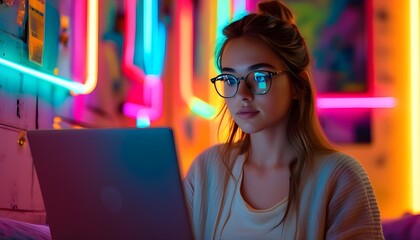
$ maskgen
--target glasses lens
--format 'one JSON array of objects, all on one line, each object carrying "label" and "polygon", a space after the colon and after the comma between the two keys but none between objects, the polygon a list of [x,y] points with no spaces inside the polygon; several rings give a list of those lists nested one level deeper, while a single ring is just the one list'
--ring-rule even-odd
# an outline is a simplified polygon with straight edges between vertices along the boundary
[{"label": "glasses lens", "polygon": [[271,81],[271,77],[269,73],[268,72],[260,71],[256,71],[249,74],[247,79],[247,83],[251,90],[255,93],[259,94],[263,94],[267,92],[270,87]]},{"label": "glasses lens", "polygon": [[238,85],[237,83],[238,81],[234,76],[226,74],[222,74],[217,77],[216,78],[214,83],[217,91],[221,96],[226,97],[233,97],[236,93]]}]

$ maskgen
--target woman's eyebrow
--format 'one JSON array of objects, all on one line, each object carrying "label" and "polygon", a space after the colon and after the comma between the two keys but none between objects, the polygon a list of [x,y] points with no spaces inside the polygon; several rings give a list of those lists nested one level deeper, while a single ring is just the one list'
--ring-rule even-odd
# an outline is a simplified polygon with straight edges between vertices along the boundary
[{"label": "woman's eyebrow", "polygon": [[232,73],[236,72],[233,68],[225,67],[220,70],[223,72],[234,72]]},{"label": "woman's eyebrow", "polygon": [[257,70],[261,68],[270,68],[274,69],[276,68],[272,65],[267,63],[260,63],[252,65],[249,67],[248,68],[249,71]]},{"label": "woman's eyebrow", "polygon": [[[270,68],[274,69],[276,68],[272,65],[267,63],[259,63],[252,65],[248,67],[248,70],[251,71],[257,70],[261,68]],[[220,70],[223,72],[230,72],[235,73],[236,71],[232,68],[228,67],[224,67]]]}]

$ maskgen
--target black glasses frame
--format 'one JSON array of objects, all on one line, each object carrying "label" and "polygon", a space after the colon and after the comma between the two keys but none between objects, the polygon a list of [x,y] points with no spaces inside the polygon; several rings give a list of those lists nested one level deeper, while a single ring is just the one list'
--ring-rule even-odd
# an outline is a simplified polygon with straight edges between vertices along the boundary
[{"label": "black glasses frame", "polygon": [[[249,72],[245,77],[237,77],[231,74],[219,74],[219,75],[215,77],[210,79],[211,83],[214,85],[215,89],[219,96],[223,98],[230,98],[235,97],[239,89],[239,85],[241,80],[244,80],[248,89],[254,94],[259,95],[263,95],[267,93],[271,88],[272,82],[271,84],[272,78],[273,76],[277,75],[281,75],[287,72],[287,70],[279,71],[274,72],[265,70],[257,70]],[[249,75],[255,73],[255,72],[259,72],[266,73],[270,78],[270,83],[268,88],[263,92],[255,92],[249,85],[247,80]],[[226,97],[217,89],[216,84],[217,81],[223,81],[217,79],[221,77],[222,76],[230,76],[236,79],[236,89],[235,93],[231,96]]]}]

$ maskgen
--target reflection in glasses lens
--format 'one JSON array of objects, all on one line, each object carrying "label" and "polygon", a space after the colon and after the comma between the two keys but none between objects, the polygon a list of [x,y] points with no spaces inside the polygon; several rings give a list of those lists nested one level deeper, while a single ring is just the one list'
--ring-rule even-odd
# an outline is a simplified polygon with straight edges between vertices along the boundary
[{"label": "reflection in glasses lens", "polygon": [[256,71],[249,72],[246,77],[240,77],[238,78],[230,74],[221,74],[216,77],[211,79],[211,81],[214,85],[217,92],[221,97],[226,98],[230,98],[236,95],[240,84],[240,80],[245,80],[246,85],[250,91],[257,95],[261,95],[266,94],[269,90],[271,86],[272,76],[284,73],[286,71],[274,72],[267,71],[261,70]]}]

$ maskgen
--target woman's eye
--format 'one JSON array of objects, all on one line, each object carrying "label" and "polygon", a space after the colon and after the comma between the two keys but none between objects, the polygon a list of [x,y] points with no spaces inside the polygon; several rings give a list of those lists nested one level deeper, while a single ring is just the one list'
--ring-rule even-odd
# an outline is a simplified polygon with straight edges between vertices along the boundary
[{"label": "woman's eye", "polygon": [[223,80],[225,84],[230,86],[231,85],[235,85],[236,83],[236,79],[232,77],[228,76],[221,76],[220,79],[222,82]]},{"label": "woman's eye", "polygon": [[228,79],[227,81],[226,79],[226,83],[229,85],[235,85],[236,84],[236,80],[232,79]]},{"label": "woman's eye", "polygon": [[258,82],[264,82],[268,81],[268,78],[269,76],[263,73],[258,73],[258,72],[254,74],[254,80]]}]

